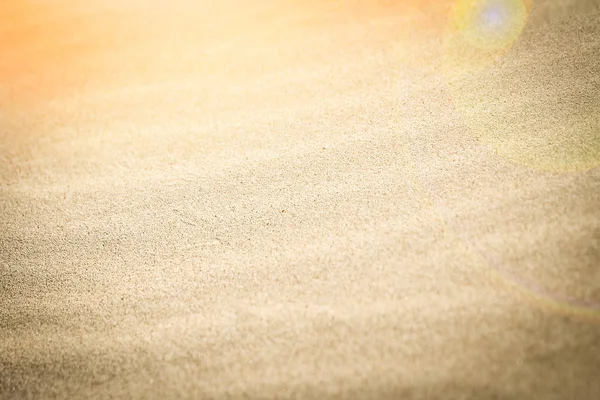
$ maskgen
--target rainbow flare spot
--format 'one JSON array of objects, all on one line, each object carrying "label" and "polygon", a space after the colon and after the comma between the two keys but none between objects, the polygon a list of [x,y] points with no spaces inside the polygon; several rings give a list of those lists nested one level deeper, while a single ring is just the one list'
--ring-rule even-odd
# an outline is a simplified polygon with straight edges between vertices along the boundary
[{"label": "rainbow flare spot", "polygon": [[519,37],[527,21],[528,11],[526,6],[522,0],[459,0],[453,8],[451,18],[455,28],[466,42],[478,48],[489,50],[498,50],[510,45]]}]

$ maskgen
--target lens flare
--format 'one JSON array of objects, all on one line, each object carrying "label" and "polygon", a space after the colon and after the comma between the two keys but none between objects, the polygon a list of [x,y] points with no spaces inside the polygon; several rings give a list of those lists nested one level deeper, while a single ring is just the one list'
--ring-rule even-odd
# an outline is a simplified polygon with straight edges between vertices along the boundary
[{"label": "lens flare", "polygon": [[498,50],[512,44],[520,35],[526,23],[528,11],[526,6],[522,0],[460,0],[454,5],[451,18],[455,28],[466,42],[473,46],[484,49]]},{"label": "lens flare", "polygon": [[[594,69],[580,57],[573,57],[574,62],[567,63],[564,58],[554,56],[560,51],[551,53],[537,39],[528,37],[526,41],[518,42],[527,24],[532,6],[531,1],[519,0],[457,0],[450,9],[444,40],[444,72],[450,97],[456,110],[472,135],[489,147],[492,152],[514,164],[538,171],[567,173],[587,171],[600,166],[599,120],[593,109],[596,105],[593,84],[586,76],[594,76]],[[567,54],[573,46],[565,39],[556,36],[554,44]],[[525,69],[526,65],[537,71],[534,76],[514,72]],[[574,68],[583,73],[576,75],[572,73]]]},{"label": "lens flare", "polygon": [[[503,159],[519,169],[548,173],[585,173],[600,166],[600,116],[597,112],[597,66],[589,60],[594,60],[594,51],[590,47],[573,42],[572,37],[562,37],[558,34],[552,37],[552,51],[549,51],[548,37],[542,39],[525,33],[532,7],[531,0],[457,0],[449,7],[443,41],[443,72],[449,97],[466,133],[474,137],[490,157]],[[493,258],[491,243],[482,244],[468,233],[457,218],[440,205],[440,213],[448,224],[486,264],[506,282],[537,299],[562,309],[596,317],[600,317],[600,305],[595,297],[591,301],[585,291],[586,280],[578,283],[580,290],[561,285],[550,275],[534,275]],[[445,196],[432,184],[428,189],[431,197],[443,205]],[[588,36],[580,35],[581,43],[592,42],[591,32]],[[429,187],[427,173],[423,172],[422,181]]]}]

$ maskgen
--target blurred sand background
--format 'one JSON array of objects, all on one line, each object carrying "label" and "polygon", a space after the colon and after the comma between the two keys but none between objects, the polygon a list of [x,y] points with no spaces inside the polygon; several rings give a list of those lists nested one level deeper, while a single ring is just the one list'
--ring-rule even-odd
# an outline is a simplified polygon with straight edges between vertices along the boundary
[{"label": "blurred sand background", "polygon": [[203,398],[494,399],[600,399],[600,154],[600,2],[589,0],[542,1],[497,0],[483,28],[465,16],[477,1],[197,0],[7,0],[0,2],[0,398]]}]

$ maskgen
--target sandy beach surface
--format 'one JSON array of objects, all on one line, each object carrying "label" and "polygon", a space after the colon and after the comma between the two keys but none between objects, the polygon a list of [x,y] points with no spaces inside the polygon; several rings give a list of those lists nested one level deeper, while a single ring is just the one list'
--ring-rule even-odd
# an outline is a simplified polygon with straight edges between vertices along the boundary
[{"label": "sandy beach surface", "polygon": [[0,399],[105,398],[140,399],[600,399],[600,1],[585,0],[349,1],[337,0],[148,0],[7,0],[0,3]]}]

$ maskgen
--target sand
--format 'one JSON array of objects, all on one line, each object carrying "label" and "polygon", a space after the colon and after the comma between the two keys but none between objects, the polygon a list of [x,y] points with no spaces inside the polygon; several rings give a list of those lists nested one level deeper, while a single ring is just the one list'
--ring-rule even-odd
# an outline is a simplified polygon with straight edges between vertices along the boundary
[{"label": "sand", "polygon": [[508,0],[512,36],[496,40],[483,28],[466,32],[453,29],[454,1],[249,1],[30,0],[1,3],[0,14],[0,399],[57,398],[340,399],[600,399],[600,2],[585,0],[520,2]]}]

